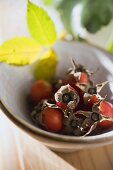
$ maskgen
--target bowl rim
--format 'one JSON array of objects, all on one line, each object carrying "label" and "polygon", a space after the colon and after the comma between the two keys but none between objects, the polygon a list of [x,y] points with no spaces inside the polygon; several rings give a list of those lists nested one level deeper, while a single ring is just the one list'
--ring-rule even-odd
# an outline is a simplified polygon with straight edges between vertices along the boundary
[{"label": "bowl rim", "polygon": [[[58,141],[67,143],[76,143],[91,144],[101,143],[104,141],[102,140],[109,141],[113,141],[113,132],[111,131],[98,135],[94,136],[84,136],[86,137],[81,136],[77,137],[78,136],[61,135],[54,133],[48,132],[37,127],[31,125],[25,121],[9,111],[1,99],[0,100],[0,108],[5,115],[15,124],[23,130],[27,132],[28,132],[34,136],[38,136],[37,135],[44,138],[48,138],[50,140],[54,141]],[[113,58],[113,54],[112,54],[104,49],[102,48],[87,42],[82,42],[83,43],[81,44],[86,44],[90,47],[95,48],[107,54],[112,56]],[[81,42],[71,41],[72,42],[81,43]],[[61,42],[66,42],[64,41],[63,41]]]}]

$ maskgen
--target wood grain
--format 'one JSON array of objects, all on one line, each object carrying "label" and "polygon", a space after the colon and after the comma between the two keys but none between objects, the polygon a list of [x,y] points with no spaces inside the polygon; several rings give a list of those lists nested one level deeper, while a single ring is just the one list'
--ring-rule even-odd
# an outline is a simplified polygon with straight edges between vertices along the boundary
[{"label": "wood grain", "polygon": [[0,112],[0,143],[0,170],[113,170],[113,144],[104,147],[94,148],[89,150],[85,150],[73,153],[54,153],[44,146],[39,142],[32,138],[22,131],[16,127],[13,123],[9,121],[9,119],[5,117],[1,111]]}]

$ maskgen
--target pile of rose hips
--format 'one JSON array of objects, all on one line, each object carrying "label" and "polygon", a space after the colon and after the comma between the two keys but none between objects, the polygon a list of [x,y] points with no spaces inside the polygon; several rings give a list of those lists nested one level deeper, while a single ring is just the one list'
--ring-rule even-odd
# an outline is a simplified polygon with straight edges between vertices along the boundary
[{"label": "pile of rose hips", "polygon": [[48,131],[62,134],[80,136],[84,136],[89,135],[92,131],[98,127],[105,129],[110,128],[113,124],[113,105],[105,100],[105,98],[102,98],[100,94],[101,89],[109,82],[107,81],[100,84],[94,85],[90,78],[93,73],[86,69],[83,65],[77,64],[72,60],[73,68],[69,69],[65,79],[60,79],[55,81],[51,84],[44,80],[39,80],[35,82],[32,86],[31,91],[31,99],[35,106],[31,113],[31,117],[34,122],[39,127]]}]

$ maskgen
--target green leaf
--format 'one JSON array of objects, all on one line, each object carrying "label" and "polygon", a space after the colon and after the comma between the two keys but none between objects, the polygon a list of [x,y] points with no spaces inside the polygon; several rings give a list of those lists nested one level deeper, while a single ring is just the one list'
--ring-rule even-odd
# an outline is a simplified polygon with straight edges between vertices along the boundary
[{"label": "green leaf", "polygon": [[83,6],[81,14],[81,22],[82,26],[86,28],[90,33],[96,33],[98,31],[104,26],[108,25],[111,20],[112,20],[113,16],[113,0],[106,0],[108,1],[104,0],[105,1],[101,0],[93,0],[95,1],[89,0],[84,0],[83,2]]},{"label": "green leaf", "polygon": [[50,81],[53,79],[56,71],[57,63],[58,65],[58,60],[57,55],[55,51],[51,49],[49,49],[38,61],[35,68],[34,75],[35,73],[35,78],[38,79],[44,79]]},{"label": "green leaf", "polygon": [[72,25],[71,21],[72,17],[72,13],[74,8],[77,4],[81,2],[81,0],[66,0],[68,1],[64,0],[60,0],[59,4],[58,4],[57,8],[60,13],[61,19],[64,25],[64,26],[69,33],[73,34]]},{"label": "green leaf", "polygon": [[41,48],[37,42],[33,39],[25,37],[18,37],[7,41],[2,45],[0,47],[0,62],[5,62],[9,64],[19,65],[23,65],[30,64],[36,60],[38,56],[39,51],[40,53]]},{"label": "green leaf", "polygon": [[57,39],[57,37],[55,27],[53,22],[49,16],[48,15],[46,11],[39,7],[29,1],[28,2],[28,7],[27,18],[29,30],[33,38],[41,45],[46,46],[50,46],[54,44]]}]

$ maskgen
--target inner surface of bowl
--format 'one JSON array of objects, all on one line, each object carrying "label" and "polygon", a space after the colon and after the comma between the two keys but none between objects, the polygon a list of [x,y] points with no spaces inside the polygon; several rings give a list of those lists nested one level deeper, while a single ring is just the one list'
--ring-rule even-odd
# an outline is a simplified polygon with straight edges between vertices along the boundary
[{"label": "inner surface of bowl", "polygon": [[[26,98],[30,91],[31,86],[34,79],[32,72],[32,65],[28,66],[21,67],[6,65],[8,64],[1,63],[0,66],[0,99],[2,103],[9,112],[11,114],[22,123],[26,124],[28,127],[34,129],[36,132],[41,133],[50,134],[54,136],[54,134],[47,132],[44,131],[36,127],[35,126],[31,120],[29,115],[29,111],[27,106],[27,102]],[[59,77],[64,77],[67,71],[67,70],[71,65],[71,58],[72,58],[78,63],[82,64],[87,68],[93,71],[94,71],[98,68],[100,69],[99,70],[96,74],[92,76],[92,80],[93,80],[95,84],[100,83],[107,80],[113,80],[113,56],[104,51],[90,45],[84,43],[72,42],[65,42],[59,41],[54,47],[54,48],[57,53],[59,58],[59,62],[57,71],[56,76]],[[105,87],[102,91],[102,95],[104,96],[107,94],[108,101],[112,101],[113,95],[113,86],[111,82],[109,85]]]}]

